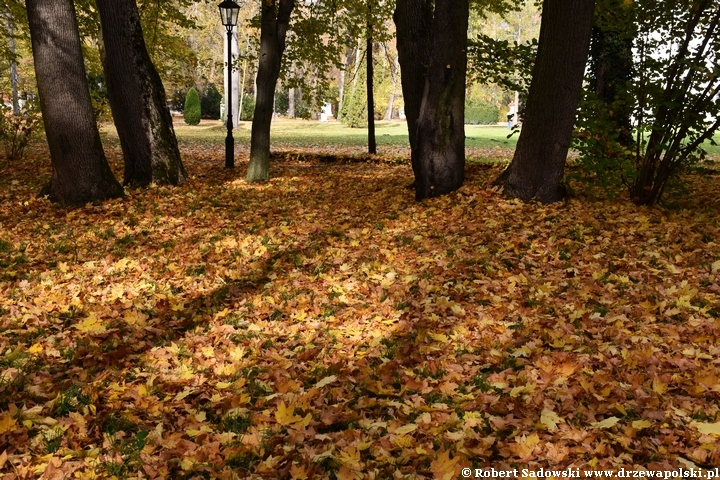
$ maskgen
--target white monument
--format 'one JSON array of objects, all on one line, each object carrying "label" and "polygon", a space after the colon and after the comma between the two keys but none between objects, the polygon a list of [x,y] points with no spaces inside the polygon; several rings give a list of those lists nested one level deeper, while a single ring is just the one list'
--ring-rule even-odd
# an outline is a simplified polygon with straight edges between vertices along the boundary
[{"label": "white monument", "polygon": [[323,122],[327,122],[329,118],[333,116],[332,111],[332,107],[330,103],[326,102],[323,105],[320,115],[320,121]]},{"label": "white monument", "polygon": [[[232,85],[232,89],[231,93],[232,103],[233,127],[237,127],[240,114],[238,107],[238,100],[239,80],[240,76],[239,69],[234,68],[232,72],[232,77],[231,81]],[[227,125],[227,103],[228,81],[228,69],[226,64],[224,67],[224,89],[223,94],[224,102],[224,108],[221,116],[225,125]],[[232,49],[233,61],[237,60],[239,51],[238,42],[238,35],[237,26],[233,27],[232,42]],[[228,38],[225,34],[223,58],[227,61],[228,55]]]}]

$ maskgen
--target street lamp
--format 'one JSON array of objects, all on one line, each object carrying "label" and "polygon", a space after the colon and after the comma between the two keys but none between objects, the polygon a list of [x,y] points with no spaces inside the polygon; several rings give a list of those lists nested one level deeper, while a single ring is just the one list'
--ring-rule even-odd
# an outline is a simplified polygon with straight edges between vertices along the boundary
[{"label": "street lamp", "polygon": [[226,100],[227,118],[226,156],[225,163],[225,168],[234,168],[234,139],[232,135],[233,124],[232,109],[232,34],[233,28],[237,25],[240,6],[232,0],[225,0],[219,4],[219,8],[222,24],[226,27],[228,42],[228,88]]}]

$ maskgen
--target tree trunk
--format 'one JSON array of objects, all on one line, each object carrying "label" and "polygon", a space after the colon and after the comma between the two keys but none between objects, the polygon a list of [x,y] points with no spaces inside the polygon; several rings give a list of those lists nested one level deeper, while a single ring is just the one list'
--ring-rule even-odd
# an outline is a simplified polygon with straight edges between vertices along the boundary
[{"label": "tree trunk", "polygon": [[290,118],[294,118],[296,117],[295,110],[295,89],[293,88],[289,88],[288,91],[288,117]]},{"label": "tree trunk", "polygon": [[111,109],[124,155],[125,163],[123,184],[135,187],[145,186],[151,183],[179,185],[184,182],[186,177],[166,100],[164,87],[147,51],[141,28],[136,0],[97,0],[101,22],[105,52],[104,67]]},{"label": "tree trunk", "polygon": [[565,190],[561,183],[581,89],[588,52],[593,21],[594,0],[544,0],[538,50],[524,116],[523,126],[512,162],[498,180],[504,181],[505,193],[508,197],[519,198],[525,201],[537,200],[543,203],[550,203],[564,199]]},{"label": "tree trunk", "polygon": [[340,75],[338,87],[338,96],[339,98],[336,119],[340,120],[342,116],[342,112],[344,101],[345,88],[346,78],[346,71],[350,64],[349,58],[350,56],[350,48],[346,46],[346,53],[342,68],[340,72]]},{"label": "tree trunk", "polygon": [[589,86],[595,93],[598,99],[611,106],[609,114],[617,132],[619,144],[629,148],[633,143],[631,119],[634,105],[625,98],[627,83],[633,80],[633,46],[637,30],[632,4],[628,4],[622,0],[604,0],[596,2],[594,23],[590,47],[590,64],[591,72]]},{"label": "tree trunk", "polygon": [[451,0],[436,0],[432,26],[433,38],[430,50],[428,67],[417,128],[416,144],[413,148],[413,160],[417,165],[415,176],[416,200],[434,197],[456,190],[462,185],[464,178],[465,149],[464,113],[467,61],[467,33],[469,12],[468,3],[464,1],[458,2]]},{"label": "tree trunk", "polygon": [[367,99],[368,133],[368,154],[376,154],[377,152],[375,133],[374,104],[373,85],[374,87],[373,77],[374,73],[373,68],[373,40],[372,25],[368,21],[367,28],[366,53],[366,77]]},{"label": "tree trunk", "polygon": [[13,113],[16,116],[21,114],[18,91],[18,75],[16,57],[16,47],[14,29],[14,27],[9,13],[6,20],[8,33],[9,42],[8,46],[12,57],[10,61],[11,98]]},{"label": "tree trunk", "polygon": [[[429,34],[433,19],[432,4],[431,0],[397,0],[396,9],[393,16],[397,31],[397,41],[398,57],[401,70],[401,80],[410,145],[413,151],[416,146],[417,126],[424,89],[428,62],[429,48],[431,39]],[[417,162],[413,155],[412,164],[417,176]]]},{"label": "tree trunk", "polygon": [[384,120],[388,121],[392,119],[393,115],[395,94],[397,86],[397,80],[398,68],[399,66],[397,57],[396,56],[394,69],[391,72],[391,88],[389,97],[388,101],[388,105],[384,116]]},{"label": "tree trunk", "polygon": [[26,2],[40,103],[52,162],[52,176],[49,184],[41,193],[49,195],[51,200],[64,204],[83,204],[91,201],[123,196],[123,190],[113,175],[106,159],[93,113],[84,67],[79,34],[72,0],[27,0]]},{"label": "tree trunk", "polygon": [[[294,7],[294,0],[270,0],[262,2],[261,19],[261,37],[256,88],[256,102],[251,134],[251,142],[250,161],[246,178],[247,182],[258,182],[267,181],[269,177],[270,143],[270,130],[274,108],[274,97],[281,64],[282,55],[285,49],[285,39],[291,13]],[[279,1],[277,16],[275,8]]]}]

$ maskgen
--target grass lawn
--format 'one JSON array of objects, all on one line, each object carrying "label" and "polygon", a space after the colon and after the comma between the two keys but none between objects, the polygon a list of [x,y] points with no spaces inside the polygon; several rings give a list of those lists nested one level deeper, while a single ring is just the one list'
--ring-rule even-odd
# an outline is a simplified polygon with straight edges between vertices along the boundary
[{"label": "grass lawn", "polygon": [[[687,175],[689,191],[672,209],[638,207],[619,198],[613,201],[578,194],[551,206],[507,200],[487,185],[503,166],[469,163],[464,186],[458,192],[422,202],[413,201],[410,165],[379,161],[323,162],[280,154],[273,160],[270,182],[250,185],[243,181],[247,147],[240,146],[238,169],[224,170],[221,125],[177,128],[190,180],[181,187],[151,185],[119,199],[73,208],[61,207],[35,195],[51,173],[47,146],[33,144],[23,162],[0,165],[0,474],[1,478],[302,479],[458,479],[463,468],[586,470],[673,470],[720,465],[718,341],[720,334],[720,184],[717,174]],[[345,147],[337,125],[318,125],[324,135],[286,131],[283,149],[309,149],[313,142],[362,152],[360,145]],[[504,129],[477,129],[479,147],[492,152]],[[122,176],[121,151],[111,140],[106,147],[115,175]],[[382,127],[399,150],[400,125]]]},{"label": "grass lawn", "polygon": [[[328,152],[340,150],[349,153],[363,153],[367,145],[367,128],[352,129],[336,121],[325,123],[312,121],[280,119],[273,122],[271,132],[273,149],[285,150],[290,149],[312,149]],[[518,132],[508,139],[509,130],[504,126],[482,126],[466,125],[466,147],[469,159],[492,160],[510,160],[520,134]],[[376,124],[376,138],[379,154],[402,155],[409,155],[407,128],[405,121],[396,120],[387,122],[379,120]],[[227,129],[218,121],[203,121],[200,126],[186,126],[180,117],[176,117],[175,130],[181,142],[215,144],[222,143]],[[239,127],[233,131],[239,151],[246,149],[250,139],[251,122],[240,122]],[[713,146],[707,141],[705,147],[710,157],[716,160],[720,160],[720,146]],[[715,136],[716,143],[720,143],[720,133]]]}]

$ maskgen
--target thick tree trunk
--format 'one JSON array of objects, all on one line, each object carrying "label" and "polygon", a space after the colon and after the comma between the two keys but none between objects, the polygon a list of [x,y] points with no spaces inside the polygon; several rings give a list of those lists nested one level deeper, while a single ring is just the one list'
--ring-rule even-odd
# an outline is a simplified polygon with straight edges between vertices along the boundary
[{"label": "thick tree trunk", "polygon": [[375,131],[374,104],[374,100],[373,89],[374,85],[373,78],[374,74],[373,65],[373,43],[372,26],[369,22],[367,26],[368,31],[367,32],[368,36],[366,42],[366,78],[367,100],[368,130],[368,154],[377,154]]},{"label": "thick tree trunk", "polygon": [[44,191],[52,200],[65,204],[83,204],[91,201],[123,196],[123,189],[113,175],[106,159],[93,113],[84,67],[79,34],[72,0],[27,0],[26,2],[40,103],[52,162],[52,175],[49,186]]},{"label": "thick tree trunk", "polygon": [[[433,19],[432,2],[428,0],[397,0],[394,16],[397,32],[397,45],[399,61],[401,72],[401,80],[410,145],[414,150],[416,146],[417,126],[424,89],[427,70],[430,41],[430,32]],[[417,160],[413,157],[412,161],[413,169],[417,176]]]},{"label": "thick tree trunk", "polygon": [[456,190],[462,185],[464,178],[465,149],[464,113],[467,61],[467,34],[469,10],[467,1],[456,2],[452,0],[436,0],[432,27],[433,41],[430,50],[429,61],[421,107],[418,120],[416,144],[413,148],[413,160],[417,165],[415,176],[416,200],[434,197]]},{"label": "thick tree trunk", "polygon": [[499,180],[504,180],[505,193],[508,197],[519,198],[525,201],[537,200],[543,203],[551,203],[562,199],[566,192],[561,183],[581,89],[588,52],[593,21],[594,0],[544,0],[538,51],[524,116],[523,126],[512,162]]},{"label": "thick tree trunk", "polygon": [[185,181],[186,173],[182,163],[170,113],[167,107],[165,91],[160,78],[148,54],[142,33],[136,0],[97,0],[101,22],[105,52],[104,67],[110,103],[125,159],[124,184],[135,187],[145,186],[151,183],[179,185]]},{"label": "thick tree trunk", "polygon": [[[274,95],[280,70],[282,55],[285,49],[285,39],[291,13],[294,7],[294,0],[270,0],[262,2],[261,21],[261,38],[256,86],[256,100],[251,135],[251,142],[250,161],[246,178],[247,182],[258,182],[267,181],[269,177],[270,143],[270,130],[274,108]],[[279,1],[277,16],[275,8]]]}]

